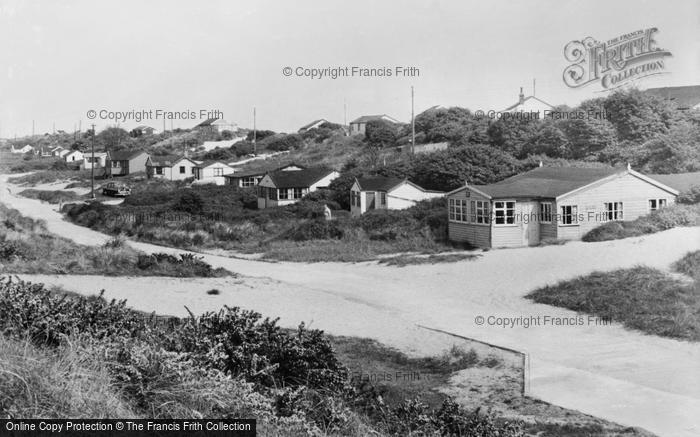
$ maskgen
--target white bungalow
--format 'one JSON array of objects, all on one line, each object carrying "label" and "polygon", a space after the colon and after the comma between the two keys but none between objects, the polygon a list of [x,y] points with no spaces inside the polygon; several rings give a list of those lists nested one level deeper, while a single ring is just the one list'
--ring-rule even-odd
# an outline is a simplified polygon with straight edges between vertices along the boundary
[{"label": "white bungalow", "polygon": [[359,216],[370,210],[377,209],[403,209],[408,208],[414,205],[419,201],[444,196],[444,192],[426,190],[419,186],[405,179],[379,176],[372,177],[356,178],[350,192],[351,198],[351,214],[354,216]]}]

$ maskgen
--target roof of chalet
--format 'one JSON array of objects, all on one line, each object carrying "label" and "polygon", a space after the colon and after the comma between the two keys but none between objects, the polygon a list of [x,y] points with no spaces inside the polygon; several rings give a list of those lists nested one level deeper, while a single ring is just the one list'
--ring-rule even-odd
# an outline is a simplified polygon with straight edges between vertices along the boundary
[{"label": "roof of chalet", "polygon": [[650,174],[649,177],[658,181],[661,183],[681,192],[689,190],[692,186],[700,186],[700,172],[692,172],[690,173],[666,174]]},{"label": "roof of chalet", "polygon": [[318,119],[311,122],[303,126],[299,129],[299,131],[303,131],[309,129],[310,127],[315,125],[319,123],[324,123],[328,122],[328,120],[321,118],[323,119]]},{"label": "roof of chalet", "polygon": [[365,123],[376,120],[382,120],[386,118],[395,123],[399,123],[397,120],[385,114],[380,114],[378,115],[367,115],[359,117],[356,119],[350,122],[351,124],[364,123]]},{"label": "roof of chalet", "polygon": [[231,167],[230,165],[221,161],[217,160],[203,160],[205,161],[198,162],[196,163],[196,167],[201,168],[205,168],[211,166],[211,165],[220,164],[227,167]]},{"label": "roof of chalet", "polygon": [[109,157],[111,161],[127,161],[133,159],[138,156],[146,152],[142,150],[133,150],[129,151],[112,151],[108,152]]},{"label": "roof of chalet", "polygon": [[510,111],[516,108],[527,101],[531,99],[533,99],[542,103],[550,107],[551,108],[555,107],[554,106],[534,96],[529,96],[524,98],[522,102],[518,101],[518,102],[504,109],[503,111]]},{"label": "roof of chalet", "polygon": [[470,185],[468,186],[493,198],[555,198],[610,176],[628,171],[622,168],[584,168],[562,167],[539,167],[527,172],[510,177],[497,183],[486,185]]},{"label": "roof of chalet", "polygon": [[665,87],[657,88],[651,88],[644,91],[647,93],[662,98],[671,100],[677,103],[678,107],[681,109],[687,109],[692,108],[699,104],[700,104],[700,86],[694,86]]},{"label": "roof of chalet", "polygon": [[179,161],[185,159],[195,162],[184,156],[176,155],[163,155],[161,156],[149,156],[151,166],[166,167],[171,167]]},{"label": "roof of chalet", "polygon": [[272,167],[271,166],[254,168],[242,171],[238,171],[234,174],[224,175],[224,177],[233,178],[238,178],[256,176],[262,176],[268,173],[282,170],[292,166],[297,167],[301,169],[305,169],[307,167],[294,163],[290,163],[282,166],[278,166]]},{"label": "roof of chalet", "polygon": [[376,176],[356,178],[357,183],[362,191],[390,191],[391,189],[404,182],[406,179],[392,177]]},{"label": "roof of chalet", "polygon": [[277,188],[299,188],[308,187],[334,172],[334,170],[326,168],[306,168],[306,169],[291,171],[278,170],[273,172],[269,172],[268,175]]}]

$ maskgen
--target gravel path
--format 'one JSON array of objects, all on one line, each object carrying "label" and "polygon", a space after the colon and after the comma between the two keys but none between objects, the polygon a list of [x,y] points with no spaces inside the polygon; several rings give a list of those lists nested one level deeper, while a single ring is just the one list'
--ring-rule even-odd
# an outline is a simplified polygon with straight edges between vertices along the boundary
[{"label": "gravel path", "polygon": [[[127,298],[130,304],[142,310],[181,314],[183,304],[194,310],[218,309],[222,303],[250,307],[264,314],[279,315],[286,324],[306,320],[330,333],[371,337],[407,351],[428,353],[443,347],[413,327],[416,323],[522,351],[530,355],[529,395],[622,424],[642,427],[663,436],[700,436],[700,345],[644,335],[613,324],[597,325],[585,317],[577,326],[554,326],[553,319],[544,326],[506,328],[489,324],[489,317],[577,318],[574,312],[525,300],[523,296],[533,289],[597,270],[603,271],[643,264],[664,269],[687,252],[700,248],[700,228],[680,228],[648,236],[593,244],[578,242],[555,246],[488,251],[476,260],[448,264],[422,265],[399,268],[367,263],[322,263],[314,264],[272,263],[204,255],[206,262],[245,275],[239,284],[222,283],[223,293],[215,298],[194,290],[202,280],[185,281],[151,277],[145,286],[142,278],[77,278],[65,276],[41,277],[42,281],[87,293],[106,287],[109,296]],[[47,204],[10,195],[4,176],[0,176],[0,200],[30,217],[45,219],[50,231],[88,245],[103,244],[109,237],[67,222]],[[184,252],[133,241],[130,245],[146,252]],[[483,325],[474,322],[479,315],[486,319]]]}]

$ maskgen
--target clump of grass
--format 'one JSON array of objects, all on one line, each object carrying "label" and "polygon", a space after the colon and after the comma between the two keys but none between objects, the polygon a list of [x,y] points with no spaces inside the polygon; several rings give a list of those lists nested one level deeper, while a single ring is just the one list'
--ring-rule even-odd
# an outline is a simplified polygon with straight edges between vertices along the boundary
[{"label": "clump of grass", "polygon": [[211,289],[206,292],[209,295],[218,295],[220,294],[220,290],[216,289]]},{"label": "clump of grass", "polygon": [[[652,268],[639,266],[629,269],[623,269],[610,272],[597,272],[533,291],[526,296],[538,303],[552,305],[616,321],[629,328],[660,336],[700,341],[700,283],[696,274],[694,284],[688,284],[671,277],[666,273]],[[688,269],[694,269],[697,264],[697,253],[688,255],[676,264],[676,268],[684,272]]]},{"label": "clump of grass", "polygon": [[695,279],[695,281],[700,281],[700,249],[699,251],[689,252],[682,258],[674,263],[672,267],[674,271],[684,274],[691,277]]},{"label": "clump of grass", "polygon": [[81,196],[72,191],[44,190],[26,189],[19,193],[21,196],[33,199],[37,199],[52,204],[64,203],[69,202],[73,202],[81,199]]},{"label": "clump of grass", "polygon": [[408,265],[434,264],[441,263],[450,263],[468,260],[474,260],[481,255],[470,254],[448,253],[446,254],[432,254],[427,256],[415,255],[401,255],[380,259],[378,263],[391,266],[404,267]]},{"label": "clump of grass", "polygon": [[139,417],[111,386],[110,377],[105,364],[94,359],[92,354],[84,354],[69,345],[55,350],[35,346],[26,341],[8,339],[0,335],[0,410],[10,417],[36,418],[61,417],[100,419],[132,417]]}]

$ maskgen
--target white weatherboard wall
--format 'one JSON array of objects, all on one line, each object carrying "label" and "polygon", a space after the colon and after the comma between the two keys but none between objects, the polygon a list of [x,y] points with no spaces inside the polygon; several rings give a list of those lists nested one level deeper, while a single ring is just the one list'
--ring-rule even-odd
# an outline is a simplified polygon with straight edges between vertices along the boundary
[{"label": "white weatherboard wall", "polygon": [[577,205],[578,213],[583,215],[584,220],[574,226],[557,224],[557,238],[564,239],[579,239],[586,233],[605,222],[602,217],[606,202],[623,202],[623,220],[628,221],[649,214],[648,200],[653,199],[666,199],[668,205],[675,203],[675,195],[652,184],[630,173],[626,173],[615,178],[591,187],[557,199],[555,213],[561,214],[561,205]]},{"label": "white weatherboard wall", "polygon": [[444,196],[444,193],[440,193],[425,191],[418,188],[414,185],[404,181],[404,182],[391,190],[387,194],[387,209],[404,209],[412,206],[419,201]]}]

